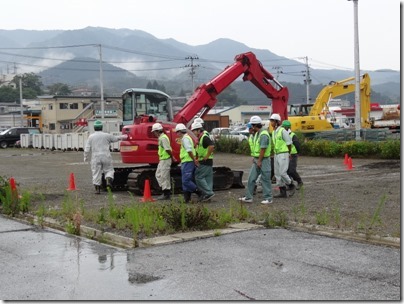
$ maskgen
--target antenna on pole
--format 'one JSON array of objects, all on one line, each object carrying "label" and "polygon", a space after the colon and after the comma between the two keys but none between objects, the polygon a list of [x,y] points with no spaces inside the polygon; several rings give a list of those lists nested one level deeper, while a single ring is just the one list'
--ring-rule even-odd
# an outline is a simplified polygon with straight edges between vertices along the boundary
[{"label": "antenna on pole", "polygon": [[187,67],[191,67],[191,72],[190,72],[192,83],[192,91],[196,90],[195,89],[194,85],[194,81],[195,69],[201,65],[198,65],[200,64],[194,65],[193,61],[198,59],[200,58],[197,55],[193,56],[188,56],[184,59],[191,60],[191,63],[184,66]]}]

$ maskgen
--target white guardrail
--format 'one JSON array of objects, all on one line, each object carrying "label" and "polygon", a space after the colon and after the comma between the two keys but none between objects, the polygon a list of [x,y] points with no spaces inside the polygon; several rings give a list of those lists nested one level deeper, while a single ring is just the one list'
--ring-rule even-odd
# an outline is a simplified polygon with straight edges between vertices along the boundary
[{"label": "white guardrail", "polygon": [[[83,151],[87,140],[89,136],[89,132],[85,132],[81,133],[76,133],[54,134],[21,134],[20,138],[21,148],[26,148],[47,149],[51,150],[74,151]],[[111,144],[110,151],[120,151],[120,141]],[[121,132],[110,132],[110,134],[117,136],[121,135]]]}]

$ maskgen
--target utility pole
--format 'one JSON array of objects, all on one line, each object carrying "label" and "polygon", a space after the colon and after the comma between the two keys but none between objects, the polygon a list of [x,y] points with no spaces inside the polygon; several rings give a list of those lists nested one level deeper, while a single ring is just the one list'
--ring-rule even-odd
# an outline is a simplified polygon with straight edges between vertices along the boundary
[{"label": "utility pole", "polygon": [[19,79],[19,85],[20,101],[20,121],[21,127],[24,127],[23,118],[23,106],[22,85],[22,76],[20,76]]},{"label": "utility pole", "polygon": [[273,66],[272,69],[276,70],[276,79],[279,80],[279,78],[280,74],[281,74],[283,73],[282,68],[281,66]]},{"label": "utility pole", "polygon": [[101,119],[104,119],[104,100],[103,83],[103,78],[102,61],[102,47],[100,43],[99,46],[98,44],[99,48],[100,68],[100,89],[101,113]]},{"label": "utility pole", "polygon": [[302,57],[300,58],[305,60],[306,71],[303,71],[305,78],[304,82],[306,85],[306,103],[309,104],[310,102],[310,83],[311,85],[310,72],[308,62],[308,57],[306,56],[304,57]]},{"label": "utility pole", "polygon": [[359,50],[359,45],[358,22],[358,0],[347,0],[349,1],[353,1],[354,7],[354,56],[355,78],[355,131],[356,137],[355,135],[356,142],[361,140],[360,132],[361,128],[361,116],[360,93],[360,73]]},{"label": "utility pole", "polygon": [[192,91],[196,90],[195,89],[194,85],[194,81],[195,69],[200,66],[199,64],[195,65],[194,64],[194,60],[200,59],[197,57],[199,56],[189,56],[184,59],[191,60],[191,64],[188,64],[184,67],[191,67],[191,72],[190,72],[192,83]]}]

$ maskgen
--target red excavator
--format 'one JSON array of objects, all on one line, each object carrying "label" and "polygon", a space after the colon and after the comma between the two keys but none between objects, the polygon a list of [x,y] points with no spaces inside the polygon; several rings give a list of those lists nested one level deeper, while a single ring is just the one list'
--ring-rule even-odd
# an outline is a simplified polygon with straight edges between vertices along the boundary
[{"label": "red excavator", "polygon": [[[144,184],[146,179],[150,180],[152,194],[158,194],[161,190],[155,178],[155,169],[159,161],[157,153],[158,147],[158,139],[151,133],[152,125],[156,122],[160,122],[171,141],[174,157],[179,160],[180,143],[174,130],[177,123],[182,123],[189,126],[196,117],[204,118],[211,108],[215,106],[217,101],[216,97],[240,76],[243,74],[243,81],[250,81],[269,98],[272,99],[272,105],[273,113],[279,113],[282,119],[287,119],[288,89],[284,87],[265,69],[252,52],[248,52],[236,56],[233,64],[228,66],[217,76],[207,83],[200,85],[182,108],[174,116],[171,97],[161,91],[142,89],[128,89],[123,94],[123,125],[122,133],[128,135],[128,139],[121,142],[120,149],[122,161],[125,165],[115,168],[114,189],[126,189],[141,194],[144,189]],[[233,171],[227,167],[214,167],[214,190],[224,190],[233,187],[237,188],[244,187],[242,183],[242,171]],[[178,164],[173,164],[171,174],[173,189],[181,189],[181,172]],[[136,166],[126,166],[130,164],[140,164]],[[196,140],[195,136],[189,131],[190,135]],[[277,89],[270,83],[275,83]]]}]

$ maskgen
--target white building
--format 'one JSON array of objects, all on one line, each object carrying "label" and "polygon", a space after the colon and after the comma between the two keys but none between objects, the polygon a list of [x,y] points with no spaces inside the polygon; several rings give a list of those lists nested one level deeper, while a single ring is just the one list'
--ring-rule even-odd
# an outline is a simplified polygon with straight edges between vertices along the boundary
[{"label": "white building", "polygon": [[243,125],[247,123],[252,116],[256,115],[260,116],[264,120],[269,119],[269,117],[272,112],[272,105],[239,105],[241,106],[227,107],[215,107],[210,110],[208,114],[220,114],[221,116],[225,115],[229,116],[229,123],[231,126],[238,125]]}]

